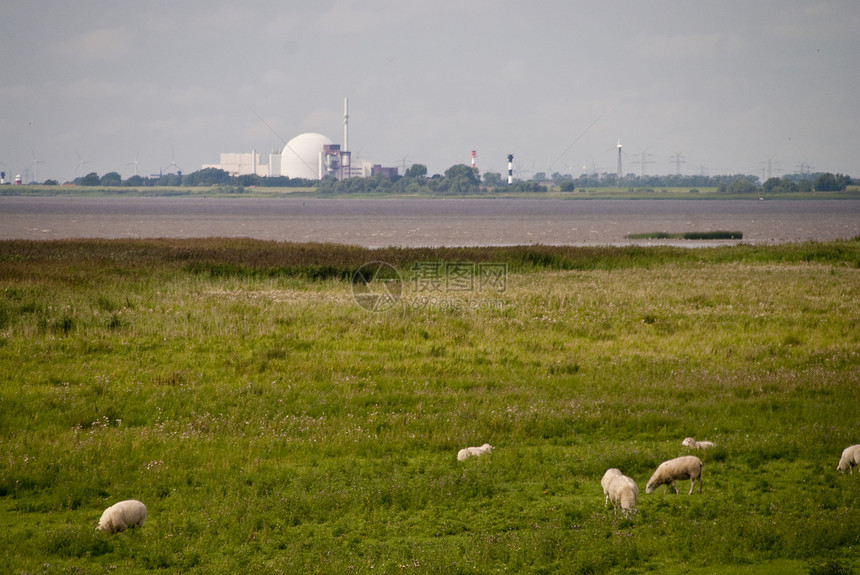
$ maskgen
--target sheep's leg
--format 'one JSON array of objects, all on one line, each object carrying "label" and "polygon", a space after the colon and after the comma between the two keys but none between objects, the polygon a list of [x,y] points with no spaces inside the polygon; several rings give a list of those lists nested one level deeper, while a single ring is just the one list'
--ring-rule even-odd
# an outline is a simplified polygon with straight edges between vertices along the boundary
[{"label": "sheep's leg", "polygon": [[[680,493],[679,492],[678,490],[674,479],[672,479],[669,485],[674,489],[676,494]],[[668,491],[668,486],[667,489]]]}]

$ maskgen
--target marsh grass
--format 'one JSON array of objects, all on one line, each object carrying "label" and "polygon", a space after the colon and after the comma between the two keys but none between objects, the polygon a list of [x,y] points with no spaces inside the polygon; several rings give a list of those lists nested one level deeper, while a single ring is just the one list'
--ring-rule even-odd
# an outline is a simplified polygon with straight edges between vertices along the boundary
[{"label": "marsh grass", "polygon": [[[860,539],[860,480],[834,471],[842,448],[858,441],[860,242],[685,250],[657,248],[532,248],[388,250],[215,240],[0,242],[0,562],[11,572],[268,572],[601,573],[642,572],[852,572]],[[506,262],[509,271],[501,307],[444,309],[409,305],[409,271],[415,261]],[[700,454],[705,464],[703,495],[644,494],[644,484],[660,461],[689,452],[679,444],[688,435],[717,442],[717,448]],[[405,301],[387,313],[368,313],[351,298],[351,271],[369,261],[389,261],[405,275]],[[608,467],[618,467],[639,482],[639,513],[628,519],[604,507],[599,479]],[[112,537],[94,530],[105,506],[130,496],[149,506],[147,525]],[[457,449],[488,442],[497,448],[490,456],[456,462]]]}]

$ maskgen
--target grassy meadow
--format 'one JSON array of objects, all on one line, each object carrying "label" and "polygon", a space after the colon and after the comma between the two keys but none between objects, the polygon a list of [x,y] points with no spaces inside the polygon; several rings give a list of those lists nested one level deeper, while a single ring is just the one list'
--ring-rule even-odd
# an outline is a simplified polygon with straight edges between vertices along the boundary
[{"label": "grassy meadow", "polygon": [[[232,239],[0,242],[0,571],[7,573],[579,573],[809,573],[814,575],[860,573],[860,473],[841,475],[835,470],[841,450],[860,439],[860,239],[827,243],[706,248],[550,247],[370,250],[347,246],[279,243]],[[699,455],[704,462],[703,493],[644,492],[646,482],[660,461],[692,452],[680,444],[686,435],[718,444]],[[370,261],[388,262],[401,276],[399,299],[386,311],[369,311],[355,300],[363,285],[352,272]],[[627,519],[605,506],[599,478],[615,466],[639,484],[638,513]],[[141,499],[150,510],[145,526],[111,536],[94,529],[104,508],[127,497]],[[457,462],[458,449],[488,442],[496,449],[489,455]],[[480,270],[501,267],[492,284],[480,282]]]}]

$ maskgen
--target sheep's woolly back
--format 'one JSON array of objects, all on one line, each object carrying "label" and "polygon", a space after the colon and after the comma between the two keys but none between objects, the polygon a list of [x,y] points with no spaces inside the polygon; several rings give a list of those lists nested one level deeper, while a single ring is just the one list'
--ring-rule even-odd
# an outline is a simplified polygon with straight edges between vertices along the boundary
[{"label": "sheep's woolly back", "polygon": [[601,480],[601,484],[605,497],[605,505],[609,500],[609,485],[613,479],[619,476],[622,476],[622,472],[616,468],[609,468],[605,473]]},{"label": "sheep's woolly back", "polygon": [[658,487],[662,485],[667,484],[674,488],[677,494],[678,490],[675,484],[675,480],[680,479],[691,479],[690,495],[693,491],[696,481],[698,481],[701,493],[702,488],[701,475],[703,465],[700,459],[694,456],[688,455],[669,460],[660,464],[646,485],[646,493],[650,494]]},{"label": "sheep's woolly back", "polygon": [[860,468],[860,444],[847,447],[843,450],[840,461],[836,469],[842,473],[848,472],[853,473],[853,467],[857,467]]},{"label": "sheep's woolly back", "polygon": [[623,475],[619,475],[612,478],[608,486],[609,498],[615,507],[620,507],[625,515],[636,511],[635,507],[639,492],[637,484],[632,478]]},{"label": "sheep's woolly back", "polygon": [[99,521],[97,529],[111,533],[115,533],[123,531],[130,527],[139,526],[143,526],[147,513],[146,507],[142,502],[135,500],[126,500],[117,503],[107,508],[103,513]]},{"label": "sheep's woolly back", "polygon": [[486,443],[479,447],[469,447],[462,449],[458,452],[457,458],[460,462],[464,460],[471,456],[478,456],[492,452],[493,448],[490,444]]},{"label": "sheep's woolly back", "polygon": [[709,441],[696,441],[693,437],[688,437],[683,440],[682,445],[688,447],[696,449],[706,449],[714,446],[715,444]]}]

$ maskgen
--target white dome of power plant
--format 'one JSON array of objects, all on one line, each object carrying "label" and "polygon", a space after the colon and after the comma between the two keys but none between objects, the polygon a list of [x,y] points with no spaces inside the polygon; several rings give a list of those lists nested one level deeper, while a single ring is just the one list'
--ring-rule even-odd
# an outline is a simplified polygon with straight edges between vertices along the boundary
[{"label": "white dome of power plant", "polygon": [[281,153],[280,175],[292,178],[318,179],[320,175],[320,154],[324,147],[334,145],[333,141],[322,134],[314,133],[303,133],[291,139],[284,147]]},{"label": "white dome of power plant", "polygon": [[397,176],[397,168],[384,168],[380,165],[361,160],[353,162],[351,153],[348,149],[348,101],[344,99],[344,139],[343,148],[322,134],[311,132],[301,134],[291,139],[282,150],[272,150],[266,163],[265,158],[254,150],[250,153],[221,153],[220,164],[206,164],[202,168],[214,168],[223,170],[234,176],[252,174],[264,177],[284,176],[289,178],[315,180],[325,177],[334,177],[338,179],[353,177],[367,177],[378,174]]}]

